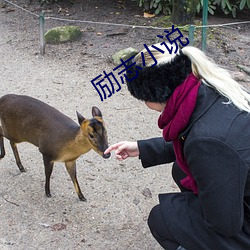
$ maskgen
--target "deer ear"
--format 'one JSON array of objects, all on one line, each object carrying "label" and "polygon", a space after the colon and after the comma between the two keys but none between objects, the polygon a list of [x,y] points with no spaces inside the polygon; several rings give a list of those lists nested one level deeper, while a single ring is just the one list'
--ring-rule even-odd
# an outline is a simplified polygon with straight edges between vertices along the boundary
[{"label": "deer ear", "polygon": [[81,125],[82,123],[85,119],[78,111],[76,111],[79,124]]},{"label": "deer ear", "polygon": [[95,106],[93,106],[92,109],[92,113],[93,117],[96,116],[102,117],[102,114],[100,110]]}]

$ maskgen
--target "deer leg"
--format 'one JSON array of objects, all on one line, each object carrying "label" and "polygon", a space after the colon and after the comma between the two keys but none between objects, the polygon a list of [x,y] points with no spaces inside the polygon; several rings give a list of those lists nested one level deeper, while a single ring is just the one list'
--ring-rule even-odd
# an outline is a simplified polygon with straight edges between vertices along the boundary
[{"label": "deer leg", "polygon": [[51,197],[50,188],[50,179],[53,169],[54,162],[52,161],[51,161],[50,157],[48,157],[45,155],[43,155],[43,158],[45,170],[45,178],[46,176],[45,185],[45,193],[47,197]]},{"label": "deer leg", "polygon": [[0,151],[1,149],[0,159],[2,159],[5,155],[5,151],[4,144],[3,133],[1,125],[0,127]]},{"label": "deer leg", "polygon": [[16,163],[18,167],[21,172],[25,172],[26,171],[23,166],[20,159],[16,144],[14,141],[10,141],[10,144],[13,151],[15,157]]},{"label": "deer leg", "polygon": [[72,181],[73,181],[74,186],[80,200],[82,201],[86,201],[86,199],[83,195],[80,188],[77,178],[76,173],[76,163],[75,161],[71,161],[69,162],[65,162],[65,165],[68,172],[70,176]]}]

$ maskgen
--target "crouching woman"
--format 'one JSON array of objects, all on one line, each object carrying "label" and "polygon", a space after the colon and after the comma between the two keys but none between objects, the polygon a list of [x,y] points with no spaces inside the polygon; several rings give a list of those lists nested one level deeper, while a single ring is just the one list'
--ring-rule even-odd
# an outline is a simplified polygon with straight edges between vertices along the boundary
[{"label": "crouching woman", "polygon": [[[163,132],[163,138],[154,138],[135,142],[123,141],[110,146],[105,153],[114,150],[117,158],[122,161],[128,157],[139,157],[144,168],[166,163],[173,162],[172,169],[173,179],[180,188],[180,192],[163,194],[159,194],[159,204],[154,207],[149,215],[148,224],[152,234],[163,248],[171,250],[179,249],[198,250],[250,250],[250,105],[250,94],[232,79],[228,72],[217,65],[198,49],[188,46],[171,55],[166,50],[164,54],[151,47],[151,55],[145,50],[138,54],[134,59],[136,63],[127,70],[127,79],[127,86],[132,96],[143,101],[151,109],[161,112],[158,123]],[[158,65],[154,65],[153,55]],[[143,70],[138,70],[137,66],[141,66]]]}]

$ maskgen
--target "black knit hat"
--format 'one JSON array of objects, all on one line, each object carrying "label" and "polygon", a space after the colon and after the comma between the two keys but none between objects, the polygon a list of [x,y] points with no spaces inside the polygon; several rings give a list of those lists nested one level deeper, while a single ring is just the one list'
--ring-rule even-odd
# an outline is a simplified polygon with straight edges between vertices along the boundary
[{"label": "black knit hat", "polygon": [[[170,62],[166,63],[161,63],[156,65],[152,67],[143,67],[140,65],[136,64],[131,67],[127,70],[127,84],[128,89],[132,96],[140,100],[144,101],[160,103],[165,103],[170,96],[173,92],[175,88],[181,84],[192,71],[191,67],[191,63],[190,59],[182,53],[176,55]],[[136,66],[141,66],[142,70],[137,69]],[[130,60],[128,66],[132,64]],[[130,81],[128,79],[132,79],[134,77],[136,78]],[[138,74],[137,78],[135,76]]]}]

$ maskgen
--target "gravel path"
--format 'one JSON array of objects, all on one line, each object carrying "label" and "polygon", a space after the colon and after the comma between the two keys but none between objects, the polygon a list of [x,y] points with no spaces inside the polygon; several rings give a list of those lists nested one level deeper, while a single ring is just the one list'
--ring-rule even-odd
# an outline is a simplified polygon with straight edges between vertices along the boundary
[{"label": "gravel path", "polygon": [[[152,250],[161,249],[151,235],[147,226],[147,217],[152,207],[158,203],[158,193],[178,191],[170,176],[171,166],[159,166],[146,170],[142,168],[138,159],[129,159],[124,162],[119,162],[112,157],[106,161],[91,151],[77,160],[78,180],[88,203],[79,201],[63,164],[56,163],[51,180],[52,199],[48,199],[44,194],[44,170],[41,155],[34,146],[24,143],[19,145],[19,151],[26,173],[20,173],[15,163],[8,141],[6,139],[6,156],[1,160],[0,195],[0,249],[112,249],[135,249]],[[110,144],[123,140],[138,140],[162,135],[157,126],[158,114],[147,109],[144,104],[131,97],[124,85],[121,90],[102,102],[90,81],[105,70],[109,73],[114,67],[109,60],[110,55],[122,48],[132,46],[138,49],[145,43],[152,44],[156,36],[156,32],[136,30],[130,31],[122,29],[127,35],[111,37],[106,34],[118,31],[113,27],[89,27],[82,25],[85,32],[81,41],[68,44],[46,46],[46,56],[39,55],[39,36],[38,21],[36,17],[8,6],[0,11],[0,78],[1,96],[8,93],[15,93],[33,96],[55,107],[76,121],[76,109],[85,116],[90,118],[92,106],[97,105],[103,113],[108,131]],[[226,64],[232,71],[237,71],[236,64],[249,65],[250,48],[249,26],[243,29],[223,30],[224,34],[215,30],[208,46],[209,53],[221,64]],[[121,21],[120,16],[114,12],[102,12],[106,15],[99,15],[97,4],[103,1],[90,1],[81,14],[90,20],[95,15],[108,22],[111,17]],[[150,22],[138,18],[138,10],[126,8],[122,16],[129,22],[143,22],[149,26]],[[249,76],[241,75],[242,83],[249,87]],[[48,22],[46,28],[60,24]],[[76,13],[80,8],[76,6],[71,13]]]}]

